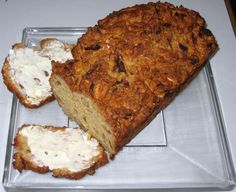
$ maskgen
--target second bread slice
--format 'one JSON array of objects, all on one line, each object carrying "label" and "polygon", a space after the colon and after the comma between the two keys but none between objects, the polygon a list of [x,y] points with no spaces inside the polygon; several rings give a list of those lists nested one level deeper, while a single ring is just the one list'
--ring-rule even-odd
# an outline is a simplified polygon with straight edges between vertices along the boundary
[{"label": "second bread slice", "polygon": [[51,60],[62,62],[73,59],[73,57],[71,53],[72,45],[66,44],[56,39],[50,38],[52,39],[45,39],[40,42],[41,49],[29,48],[22,44],[15,44],[10,51],[9,54],[5,60],[2,71],[4,82],[9,90],[14,93],[15,93],[19,100],[25,107],[32,108],[36,108],[54,99],[49,83],[49,79],[51,74]]},{"label": "second bread slice", "polygon": [[39,173],[45,173],[52,171],[54,177],[63,177],[71,179],[78,179],[82,177],[87,174],[93,174],[97,168],[102,166],[108,162],[107,156],[104,150],[95,139],[90,137],[87,133],[82,130],[78,128],[55,127],[51,126],[29,125],[23,125],[19,130],[16,136],[14,141],[14,145],[16,149],[16,153],[14,155],[14,160],[13,164],[14,168],[20,171],[24,169],[28,170],[32,170]]}]

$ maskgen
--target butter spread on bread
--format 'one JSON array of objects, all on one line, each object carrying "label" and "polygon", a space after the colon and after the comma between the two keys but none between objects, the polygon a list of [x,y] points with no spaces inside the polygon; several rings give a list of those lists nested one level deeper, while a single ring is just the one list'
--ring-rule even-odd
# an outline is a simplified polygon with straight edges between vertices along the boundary
[{"label": "butter spread on bread", "polygon": [[16,153],[14,155],[14,160],[13,164],[15,168],[21,171],[24,169],[29,169],[41,173],[52,171],[54,176],[59,177],[66,177],[72,179],[78,179],[87,173],[90,174],[94,173],[95,169],[107,163],[108,162],[107,157],[104,150],[94,138],[91,138],[91,136],[79,128],[55,127],[51,126],[31,125],[23,125],[19,130],[16,136],[14,141],[14,145],[16,149]]},{"label": "butter spread on bread", "polygon": [[10,51],[8,56],[5,60],[2,71],[4,82],[7,86],[9,90],[16,94],[20,100],[21,103],[27,107],[31,108],[35,108],[54,99],[49,82],[49,80],[51,73],[51,62],[52,60],[60,62],[64,62],[68,60],[72,60],[73,58],[71,51],[72,46],[64,43],[56,39],[45,39],[40,42],[41,47],[40,49],[32,48],[27,47],[22,44],[15,44]]}]

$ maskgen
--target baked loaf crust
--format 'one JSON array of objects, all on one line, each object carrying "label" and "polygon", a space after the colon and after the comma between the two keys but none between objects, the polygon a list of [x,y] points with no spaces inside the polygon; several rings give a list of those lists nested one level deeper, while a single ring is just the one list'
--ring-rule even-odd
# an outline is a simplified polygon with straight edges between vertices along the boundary
[{"label": "baked loaf crust", "polygon": [[86,129],[108,150],[111,155],[115,154],[137,134],[140,132],[155,115],[167,106],[176,96],[198,73],[204,66],[208,58],[214,53],[217,48],[217,44],[215,39],[210,30],[206,28],[205,20],[197,12],[181,7],[176,7],[172,4],[159,2],[132,6],[112,13],[92,27],[78,40],[77,45],[73,48],[72,52],[75,62],[67,62],[64,66],[54,61],[52,74],[50,81],[54,95],[65,113],[74,121],[78,122]]},{"label": "baked loaf crust", "polygon": [[[108,162],[107,156],[104,150],[98,143],[94,138],[89,138],[89,135],[80,129],[78,128],[55,127],[51,126],[29,125],[24,125],[19,129],[14,141],[14,147],[16,148],[16,152],[13,157],[14,160],[13,163],[14,168],[20,171],[24,170],[31,170],[42,174],[47,172],[52,171],[54,177],[63,177],[71,179],[79,179],[87,174],[91,175],[95,173],[95,169],[96,169],[104,165]],[[72,139],[72,134],[75,134],[81,146],[79,151],[75,148],[71,148],[77,143]],[[78,168],[78,162],[83,164],[79,166],[79,170],[72,170],[68,167],[62,167],[62,165],[67,163],[68,159],[71,167]],[[58,139],[57,141],[49,139],[55,137]],[[40,134],[44,134],[44,137],[40,138]],[[88,150],[91,154],[91,150],[93,153],[88,156]],[[77,163],[77,166],[73,165]],[[78,158],[77,155],[80,157],[82,158]]]},{"label": "baked loaf crust", "polygon": [[60,41],[54,38],[48,38],[44,39],[40,42],[40,48],[29,48],[22,44],[17,44],[13,45],[8,56],[5,59],[2,70],[3,79],[5,84],[9,90],[14,93],[18,97],[20,102],[26,107],[31,108],[36,108],[55,99],[51,91],[51,88],[48,81],[51,74],[51,60],[59,61],[64,62],[69,59],[73,59],[71,52],[73,45],[67,44]]}]

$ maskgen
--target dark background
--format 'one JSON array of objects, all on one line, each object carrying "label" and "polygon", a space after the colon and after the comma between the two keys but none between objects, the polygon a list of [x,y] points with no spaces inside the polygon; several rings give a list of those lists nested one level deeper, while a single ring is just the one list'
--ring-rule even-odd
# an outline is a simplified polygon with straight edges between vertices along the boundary
[{"label": "dark background", "polygon": [[234,14],[235,18],[236,18],[236,1],[235,0],[231,0],[231,3]]}]

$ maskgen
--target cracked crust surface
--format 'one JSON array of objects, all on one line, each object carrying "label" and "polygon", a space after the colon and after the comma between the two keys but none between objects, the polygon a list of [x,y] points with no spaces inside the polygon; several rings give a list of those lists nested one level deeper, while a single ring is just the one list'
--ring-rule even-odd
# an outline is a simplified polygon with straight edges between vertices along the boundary
[{"label": "cracked crust surface", "polygon": [[[62,177],[70,179],[79,179],[87,174],[89,175],[93,175],[94,174],[96,169],[108,163],[108,159],[106,154],[104,150],[101,146],[98,146],[98,148],[99,154],[91,159],[91,165],[87,168],[76,172],[74,171],[70,171],[69,169],[65,168],[59,168],[50,170],[48,166],[45,166],[39,165],[32,160],[32,156],[29,145],[27,143],[27,138],[18,133],[21,132],[19,131],[30,125],[24,125],[20,128],[19,128],[18,132],[14,140],[14,146],[16,149],[16,151],[13,156],[13,167],[21,172],[23,170],[30,170],[43,174],[43,173],[52,172],[53,177]],[[68,128],[64,127],[42,126],[40,126],[50,131],[60,131],[64,132],[63,131]]]},{"label": "cracked crust surface", "polygon": [[[11,73],[11,66],[9,62],[8,56],[7,56],[4,61],[2,69],[2,74],[4,83],[10,92],[11,92],[17,96],[21,104],[28,108],[37,108],[55,99],[52,93],[49,94],[45,97],[41,98],[38,104],[35,104],[29,101],[28,102],[28,98],[27,94],[25,94],[23,89],[21,85],[17,83],[14,79],[14,77]],[[40,48],[30,48],[33,50],[38,51],[43,49],[52,42],[60,40],[53,38],[48,38],[40,41]],[[19,43],[12,45],[12,49],[21,49],[28,48],[23,44]],[[63,43],[64,45],[65,50],[70,50],[70,52],[74,45],[70,44]],[[32,61],[32,66],[34,63],[34,61]]]},{"label": "cracked crust surface", "polygon": [[[176,7],[171,4],[158,2],[156,3],[141,4],[115,11],[100,21],[93,27],[89,28],[87,32],[78,40],[77,44],[72,51],[75,61],[73,62],[68,62],[63,66],[55,62],[53,66],[53,72],[50,81],[55,96],[66,114],[73,120],[79,122],[97,138],[110,153],[114,154],[118,151],[136,135],[147,123],[151,119],[161,110],[169,104],[175,97],[198,73],[204,66],[207,60],[214,53],[217,48],[217,43],[213,35],[210,30],[206,28],[206,22],[196,11],[190,10],[183,7]],[[66,100],[65,96],[74,95],[70,98],[76,98],[76,93],[78,97],[87,97],[97,114],[93,116],[99,121],[104,121],[108,130],[112,133],[112,136],[107,133],[104,138],[93,130],[92,124],[80,119],[79,116],[83,116],[88,119],[88,113],[76,111],[70,101]],[[111,143],[110,147],[103,140],[110,139]],[[62,93],[62,89],[68,90],[66,94]],[[75,116],[78,112],[78,118]]]}]

